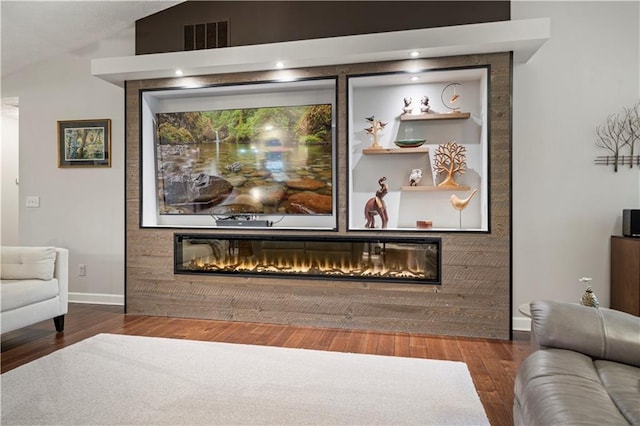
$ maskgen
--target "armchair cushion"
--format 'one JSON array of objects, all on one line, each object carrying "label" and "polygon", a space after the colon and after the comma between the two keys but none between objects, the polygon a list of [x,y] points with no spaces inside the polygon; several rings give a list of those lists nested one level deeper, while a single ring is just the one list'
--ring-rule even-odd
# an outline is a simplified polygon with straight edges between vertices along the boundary
[{"label": "armchair cushion", "polygon": [[59,287],[57,279],[46,280],[32,279],[26,280],[2,280],[2,296],[0,305],[3,312],[29,305],[46,300],[55,298],[59,293]]},{"label": "armchair cushion", "polygon": [[56,255],[56,251],[55,247],[3,247],[0,256],[1,260],[0,279],[16,280],[27,279],[50,280],[53,278]]}]

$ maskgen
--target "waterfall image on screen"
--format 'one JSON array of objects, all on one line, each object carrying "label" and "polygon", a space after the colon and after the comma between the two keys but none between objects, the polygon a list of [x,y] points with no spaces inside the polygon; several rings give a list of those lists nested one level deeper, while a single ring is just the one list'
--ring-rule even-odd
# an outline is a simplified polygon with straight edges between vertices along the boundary
[{"label": "waterfall image on screen", "polygon": [[268,107],[189,112],[156,113],[156,173],[158,189],[158,206],[160,215],[206,215],[225,216],[271,214],[276,215],[331,215],[333,211],[333,159],[332,104],[317,104],[297,106]]}]

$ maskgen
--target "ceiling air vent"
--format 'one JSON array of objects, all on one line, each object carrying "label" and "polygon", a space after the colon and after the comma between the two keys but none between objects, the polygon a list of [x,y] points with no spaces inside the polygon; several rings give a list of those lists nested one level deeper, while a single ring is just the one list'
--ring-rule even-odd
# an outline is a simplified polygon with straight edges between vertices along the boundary
[{"label": "ceiling air vent", "polygon": [[184,25],[184,51],[195,50],[228,47],[229,45],[229,28],[228,21],[221,21],[217,22],[188,25]]}]

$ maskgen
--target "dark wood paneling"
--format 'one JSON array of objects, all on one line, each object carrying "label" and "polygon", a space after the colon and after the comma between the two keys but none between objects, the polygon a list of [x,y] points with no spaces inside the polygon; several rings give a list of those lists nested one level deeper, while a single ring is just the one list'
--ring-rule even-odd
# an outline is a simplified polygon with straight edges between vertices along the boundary
[{"label": "dark wood paneling", "polygon": [[[490,180],[490,233],[468,233],[428,234],[442,237],[442,286],[319,280],[299,280],[256,277],[203,276],[173,275],[173,233],[186,230],[140,228],[139,135],[139,90],[179,86],[176,79],[163,79],[127,82],[126,199],[127,212],[126,221],[126,290],[127,312],[136,314],[201,318],[370,330],[409,332],[509,339],[511,322],[510,185],[510,133],[502,130],[510,128],[511,117],[510,98],[511,54],[504,53],[420,60],[419,65],[426,70],[474,65],[489,65],[491,70]],[[327,235],[347,235],[347,189],[346,75],[404,70],[404,61],[311,68],[291,71],[302,77],[338,76],[338,196],[339,229],[337,233],[326,232]],[[205,85],[273,80],[273,71],[195,77],[193,82]],[[398,236],[424,236],[424,233],[397,233]],[[269,230],[255,230],[256,234],[269,233]],[[195,233],[209,232],[198,228]],[[300,230],[290,233],[305,235]],[[395,235],[391,230],[383,235]]]},{"label": "dark wood paneling", "polygon": [[611,236],[610,273],[610,304],[611,308],[632,314],[640,317],[640,238],[636,238],[617,236]]},{"label": "dark wood paneling", "polygon": [[229,46],[239,46],[318,38],[457,25],[510,20],[510,1],[285,1],[187,1],[166,10],[136,21],[136,54],[162,53],[183,50],[183,26],[212,22],[229,21]]}]

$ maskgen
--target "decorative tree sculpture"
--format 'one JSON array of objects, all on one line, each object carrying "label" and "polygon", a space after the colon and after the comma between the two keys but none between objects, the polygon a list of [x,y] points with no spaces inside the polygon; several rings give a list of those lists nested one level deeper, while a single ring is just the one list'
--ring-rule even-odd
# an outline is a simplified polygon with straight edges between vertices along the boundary
[{"label": "decorative tree sculpture", "polygon": [[454,174],[463,174],[466,170],[466,147],[458,144],[454,141],[448,143],[439,145],[434,155],[434,171],[439,174],[440,173],[446,172],[447,174],[446,178],[437,186],[442,187],[455,187],[460,186],[454,180]]},{"label": "decorative tree sculpture", "polygon": [[371,122],[371,127],[365,129],[365,132],[373,136],[373,143],[369,148],[381,148],[378,142],[378,132],[382,130],[387,124],[375,119],[376,117],[373,116],[365,118],[370,124]]}]

